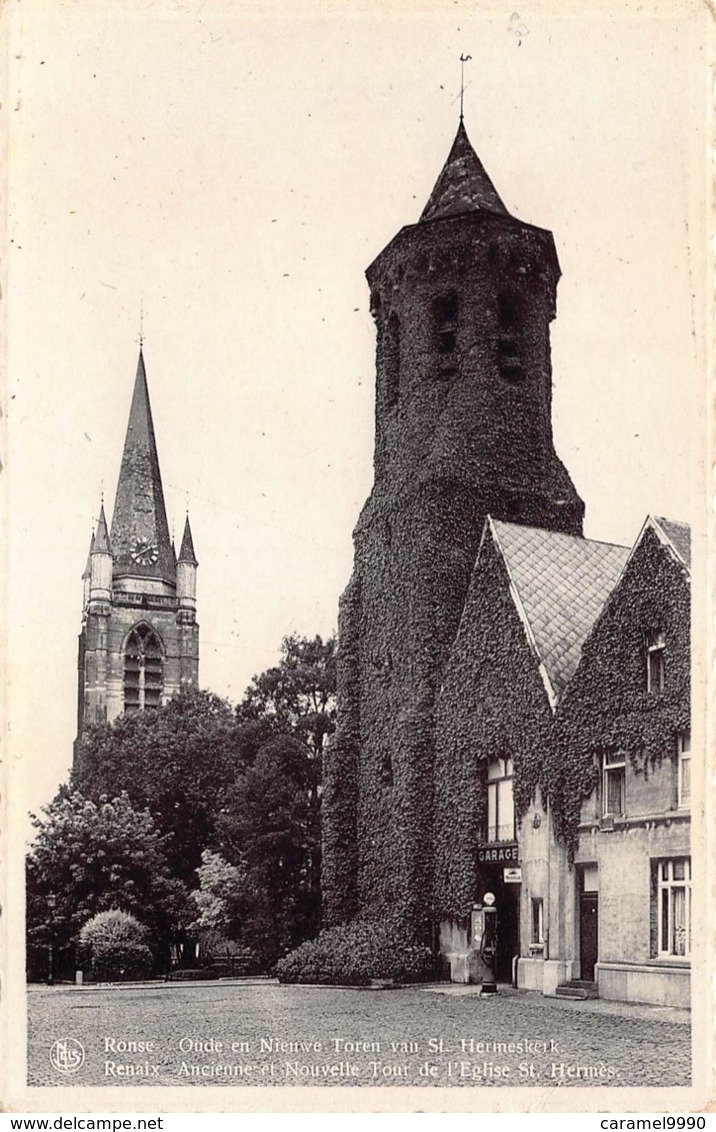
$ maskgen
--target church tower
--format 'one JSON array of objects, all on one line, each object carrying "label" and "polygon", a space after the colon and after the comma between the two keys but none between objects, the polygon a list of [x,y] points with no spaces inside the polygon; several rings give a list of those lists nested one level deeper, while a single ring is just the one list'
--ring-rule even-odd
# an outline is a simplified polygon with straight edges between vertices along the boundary
[{"label": "church tower", "polygon": [[366,271],[377,332],[374,485],[354,532],[354,573],[340,603],[337,732],[326,761],[324,795],[324,907],[327,924],[349,919],[358,912],[378,917],[398,912],[406,925],[426,937],[431,916],[434,707],[446,661],[456,634],[486,516],[581,535],[584,506],[554,449],[551,416],[552,383],[549,328],[555,313],[559,266],[552,234],[510,216],[469,140],[461,118],[453,146],[418,223],[403,227]]},{"label": "church tower", "polygon": [[198,685],[198,625],[196,621],[196,559],[188,515],[178,560],[169,533],[143,355],[140,349],[135,383],[110,530],[102,504],[97,528],[92,537],[84,578],[84,597],[78,661],[78,740],[89,726],[113,721],[119,714],[160,706],[183,687]]}]

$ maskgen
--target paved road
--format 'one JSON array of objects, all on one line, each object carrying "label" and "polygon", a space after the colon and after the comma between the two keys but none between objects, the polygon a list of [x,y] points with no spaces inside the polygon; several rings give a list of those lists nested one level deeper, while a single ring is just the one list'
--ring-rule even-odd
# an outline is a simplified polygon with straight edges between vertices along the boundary
[{"label": "paved road", "polygon": [[[567,1004],[532,993],[504,989],[494,999],[419,987],[380,991],[250,984],[208,984],[94,988],[32,987],[29,992],[29,1085],[150,1085],[397,1086],[403,1085],[561,1087],[628,1086],[674,1086],[690,1084],[690,1030],[680,1014],[647,1009],[604,1009],[602,1003]],[[84,1049],[84,1063],[73,1071],[71,1055],[78,1041]]]}]

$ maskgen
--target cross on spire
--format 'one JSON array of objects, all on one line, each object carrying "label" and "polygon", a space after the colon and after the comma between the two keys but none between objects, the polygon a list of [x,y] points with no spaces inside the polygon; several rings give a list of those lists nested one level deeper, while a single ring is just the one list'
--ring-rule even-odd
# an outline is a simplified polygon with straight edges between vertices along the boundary
[{"label": "cross on spire", "polygon": [[464,80],[464,66],[466,62],[471,60],[471,55],[463,55],[462,52],[460,56],[461,68],[461,77],[460,100],[460,122],[462,122],[464,117],[464,91],[465,87]]}]

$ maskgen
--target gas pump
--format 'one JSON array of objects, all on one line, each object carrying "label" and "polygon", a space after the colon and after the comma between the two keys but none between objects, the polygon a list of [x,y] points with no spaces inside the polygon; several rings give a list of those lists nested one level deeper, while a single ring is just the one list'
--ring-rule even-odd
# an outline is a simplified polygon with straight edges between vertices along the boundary
[{"label": "gas pump", "polygon": [[483,899],[483,906],[480,910],[482,934],[480,940],[480,957],[484,965],[485,973],[482,982],[482,994],[498,994],[498,986],[494,979],[494,969],[498,951],[498,910],[494,906],[494,892],[485,892]]}]

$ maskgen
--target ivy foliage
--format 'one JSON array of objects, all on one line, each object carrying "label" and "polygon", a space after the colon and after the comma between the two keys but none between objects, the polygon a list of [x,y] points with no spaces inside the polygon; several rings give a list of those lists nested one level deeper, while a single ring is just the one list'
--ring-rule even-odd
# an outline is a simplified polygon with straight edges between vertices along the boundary
[{"label": "ivy foliage", "polygon": [[[688,572],[648,527],[632,556],[621,579],[584,644],[580,663],[557,708],[553,740],[546,752],[545,777],[557,837],[566,843],[572,857],[577,845],[582,803],[597,786],[601,756],[608,751],[624,751],[636,772],[647,773],[666,758],[674,757],[677,733],[690,730],[690,590]],[[662,633],[665,642],[663,691],[647,691],[647,637],[654,632]]]},{"label": "ivy foliage", "polygon": [[545,752],[551,740],[552,713],[538,667],[513,601],[504,563],[491,538],[486,539],[473,577],[461,626],[447,669],[437,708],[436,751],[435,889],[437,909],[441,917],[457,919],[466,914],[474,902],[481,877],[477,854],[481,831],[486,827],[486,771],[489,760],[512,757],[514,767],[513,790],[517,819],[525,813],[541,780]]},{"label": "ivy foliage", "polygon": [[326,930],[315,939],[307,941],[279,962],[276,969],[280,981],[287,983],[309,983],[355,985],[366,985],[375,980],[389,980],[403,982],[424,981],[434,977],[434,960],[430,948],[415,943],[396,917],[382,923],[357,921]]}]

